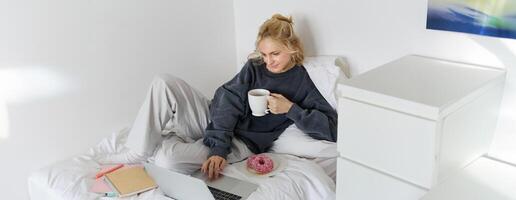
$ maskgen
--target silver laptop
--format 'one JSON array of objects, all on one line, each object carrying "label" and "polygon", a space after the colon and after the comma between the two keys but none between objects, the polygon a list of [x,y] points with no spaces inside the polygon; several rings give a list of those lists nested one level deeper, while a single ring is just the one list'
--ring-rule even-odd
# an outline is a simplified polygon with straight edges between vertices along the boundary
[{"label": "silver laptop", "polygon": [[206,176],[199,170],[191,176],[186,175],[168,170],[150,163],[145,163],[144,165],[145,169],[154,180],[166,196],[179,200],[192,200],[233,199],[247,199],[248,196],[257,189],[258,185],[226,176],[221,176],[217,179],[212,181],[208,181]]}]

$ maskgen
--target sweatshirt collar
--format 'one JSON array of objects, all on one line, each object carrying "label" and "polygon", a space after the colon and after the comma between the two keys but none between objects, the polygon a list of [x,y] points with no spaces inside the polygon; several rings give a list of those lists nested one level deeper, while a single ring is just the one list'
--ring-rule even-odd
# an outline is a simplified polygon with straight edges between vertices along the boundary
[{"label": "sweatshirt collar", "polygon": [[284,72],[278,73],[276,73],[270,72],[266,67],[264,63],[260,68],[262,69],[267,76],[274,77],[279,77],[288,76],[290,74],[294,73],[300,69],[298,68],[302,67],[298,64],[295,65],[291,68]]}]

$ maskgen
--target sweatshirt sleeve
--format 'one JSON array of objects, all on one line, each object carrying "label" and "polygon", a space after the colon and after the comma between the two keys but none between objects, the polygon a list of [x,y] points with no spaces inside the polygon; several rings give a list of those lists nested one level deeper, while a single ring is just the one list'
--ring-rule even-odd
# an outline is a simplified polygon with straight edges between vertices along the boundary
[{"label": "sweatshirt sleeve", "polygon": [[206,129],[206,132],[203,141],[204,145],[210,148],[210,152],[208,156],[209,157],[216,155],[226,158],[231,151],[231,141],[234,134],[234,129],[240,117],[244,115],[246,107],[246,99],[247,92],[251,78],[250,61],[248,61],[241,71],[234,78],[217,89],[210,106],[210,114],[211,120]]},{"label": "sweatshirt sleeve", "polygon": [[314,139],[331,141],[336,143],[337,137],[337,113],[322,96],[317,89],[314,88],[307,96],[303,101],[297,104],[295,102],[287,113],[286,116],[293,121],[296,125],[300,129]]}]

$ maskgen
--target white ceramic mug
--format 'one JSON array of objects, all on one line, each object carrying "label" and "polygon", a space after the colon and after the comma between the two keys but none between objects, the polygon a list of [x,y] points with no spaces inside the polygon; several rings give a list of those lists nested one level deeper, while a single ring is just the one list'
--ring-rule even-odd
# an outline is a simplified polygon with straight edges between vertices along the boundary
[{"label": "white ceramic mug", "polygon": [[257,116],[263,116],[269,113],[267,97],[270,95],[270,91],[269,91],[265,89],[253,89],[248,92],[248,100],[252,113],[252,115]]}]

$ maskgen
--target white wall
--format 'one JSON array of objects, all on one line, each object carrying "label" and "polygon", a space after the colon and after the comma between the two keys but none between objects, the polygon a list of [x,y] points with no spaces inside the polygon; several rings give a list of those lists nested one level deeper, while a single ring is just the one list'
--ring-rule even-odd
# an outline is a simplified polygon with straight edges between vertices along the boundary
[{"label": "white wall", "polygon": [[362,73],[380,65],[408,54],[416,54],[470,63],[506,68],[508,72],[504,97],[498,127],[490,155],[516,163],[516,97],[516,40],[480,36],[453,32],[426,30],[426,22],[427,0],[392,0],[388,1],[370,0],[319,0],[278,1],[272,0],[255,0],[253,1],[234,1],[237,51],[238,64],[243,63],[247,54],[253,49],[257,30],[260,24],[274,13],[291,14],[294,18],[294,22],[298,33],[305,44],[305,50],[308,55],[342,55],[348,59],[351,67],[351,74],[356,75]]},{"label": "white wall", "polygon": [[1,132],[6,128],[0,121],[0,157],[2,164],[0,171],[0,191],[4,199],[26,199],[26,176],[32,171],[51,163],[85,151],[108,134],[131,123],[144,96],[150,81],[155,74],[165,72],[180,76],[207,95],[212,96],[214,89],[232,76],[244,61],[247,55],[254,47],[254,42],[258,26],[275,12],[293,15],[298,31],[304,42],[308,55],[344,55],[352,66],[352,74],[356,75],[407,54],[417,54],[505,68],[509,71],[501,117],[492,154],[516,163],[516,115],[514,111],[516,106],[515,82],[516,40],[503,39],[425,29],[426,13],[426,0],[359,1],[340,0],[256,1],[209,1],[193,0],[189,1],[97,0],[84,1],[74,0],[0,0],[0,99],[7,99],[9,127],[7,134]]},{"label": "white wall", "polygon": [[[45,0],[0,0],[0,94],[7,102],[9,132],[0,133],[0,191],[2,199],[27,199],[27,176],[30,172],[56,161],[84,152],[112,132],[131,124],[154,75],[161,73],[170,73],[183,78],[211,98],[216,87],[231,78],[235,72],[235,52],[233,4],[231,0],[206,1],[200,0],[179,1],[161,0],[152,1],[136,0]],[[0,132],[7,127],[0,122]]]}]

